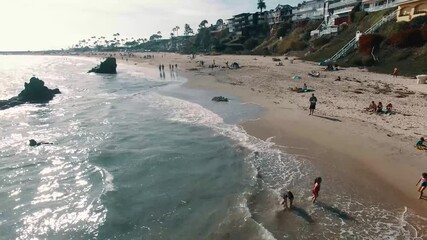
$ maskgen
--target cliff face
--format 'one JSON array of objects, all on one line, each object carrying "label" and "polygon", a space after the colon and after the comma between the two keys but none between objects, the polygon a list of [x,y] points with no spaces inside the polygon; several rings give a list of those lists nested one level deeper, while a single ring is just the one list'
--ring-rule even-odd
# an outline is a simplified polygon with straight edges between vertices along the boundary
[{"label": "cliff face", "polygon": [[101,62],[100,65],[97,66],[88,71],[89,73],[94,72],[94,73],[109,74],[116,74],[117,72],[116,70],[117,66],[116,59],[113,57],[108,57],[105,61]]},{"label": "cliff face", "polygon": [[[411,22],[399,22],[391,21],[372,34],[364,35],[360,38],[358,47],[347,55],[336,62],[341,66],[366,67],[373,71],[385,73],[391,73],[395,67],[399,68],[399,74],[411,76],[422,74],[427,72],[427,64],[425,64],[427,57],[427,17],[414,18]],[[334,36],[326,36],[308,41],[310,47],[306,49],[304,58],[308,60],[320,62],[325,60],[331,57],[349,41],[353,38],[358,30],[363,32],[384,16],[395,10],[392,9],[372,13],[356,12],[354,20],[351,24],[341,26],[338,35]]]}]

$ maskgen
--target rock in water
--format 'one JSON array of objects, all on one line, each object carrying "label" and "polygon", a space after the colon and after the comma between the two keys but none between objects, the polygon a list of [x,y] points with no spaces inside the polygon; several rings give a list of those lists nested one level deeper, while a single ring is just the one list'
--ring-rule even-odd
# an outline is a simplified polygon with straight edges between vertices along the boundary
[{"label": "rock in water", "polygon": [[105,61],[101,62],[100,65],[97,66],[88,71],[88,73],[95,72],[93,73],[111,74],[116,74],[117,72],[116,70],[117,66],[116,59],[113,57],[108,57]]},{"label": "rock in water", "polygon": [[32,77],[29,83],[25,83],[25,89],[17,96],[11,98],[7,100],[0,100],[0,110],[2,110],[23,104],[27,102],[32,103],[44,103],[52,100],[55,94],[59,94],[61,93],[59,89],[50,89],[45,86],[43,81],[35,77]]},{"label": "rock in water", "polygon": [[217,97],[213,97],[212,100],[212,101],[221,102],[228,102],[229,101],[228,98],[221,96],[215,96]]},{"label": "rock in water", "polygon": [[25,102],[37,103],[46,102],[52,100],[55,94],[60,94],[60,93],[59,89],[50,89],[45,86],[43,81],[35,77],[32,77],[29,83],[25,83],[25,88],[18,96],[18,100]]}]

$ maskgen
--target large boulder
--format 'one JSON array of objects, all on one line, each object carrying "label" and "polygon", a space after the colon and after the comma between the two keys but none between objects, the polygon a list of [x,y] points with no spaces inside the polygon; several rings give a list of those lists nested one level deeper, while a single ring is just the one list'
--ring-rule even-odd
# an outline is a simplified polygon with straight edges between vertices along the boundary
[{"label": "large boulder", "polygon": [[45,86],[43,81],[35,77],[32,77],[29,82],[24,84],[24,90],[17,96],[11,98],[7,100],[0,100],[0,110],[2,110],[22,104],[27,103],[44,103],[52,100],[55,95],[61,93],[59,89],[50,89]]},{"label": "large boulder", "polygon": [[35,77],[32,77],[29,82],[24,84],[24,90],[18,95],[18,99],[21,101],[25,102],[36,103],[48,102],[48,101],[52,100],[55,94],[59,94],[61,93],[58,88],[54,89],[50,89],[45,86],[43,81]]},{"label": "large boulder", "polygon": [[97,66],[88,71],[88,73],[95,72],[93,73],[111,74],[116,74],[117,72],[116,70],[117,66],[116,59],[113,57],[108,57],[105,61],[101,62],[100,65]]},{"label": "large boulder", "polygon": [[212,101],[221,102],[228,102],[229,101],[228,98],[221,96],[215,96],[217,97],[213,97],[212,100]]}]

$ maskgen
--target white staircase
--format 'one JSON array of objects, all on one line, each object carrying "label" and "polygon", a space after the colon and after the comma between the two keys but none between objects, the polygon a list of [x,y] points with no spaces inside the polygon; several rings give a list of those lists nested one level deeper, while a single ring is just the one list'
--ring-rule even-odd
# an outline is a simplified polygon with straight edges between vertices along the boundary
[{"label": "white staircase", "polygon": [[[324,61],[325,62],[333,62],[346,55],[351,50],[355,49],[357,42],[356,37],[352,39],[342,48],[334,55],[330,58]],[[390,14],[384,17],[373,25],[363,33],[365,34],[369,34],[374,32],[379,29],[383,25],[391,20],[396,18],[398,11],[397,9]]]}]

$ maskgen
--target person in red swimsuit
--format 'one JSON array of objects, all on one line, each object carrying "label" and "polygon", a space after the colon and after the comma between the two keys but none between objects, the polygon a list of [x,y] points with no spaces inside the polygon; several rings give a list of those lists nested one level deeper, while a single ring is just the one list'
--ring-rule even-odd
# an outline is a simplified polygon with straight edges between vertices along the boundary
[{"label": "person in red swimsuit", "polygon": [[319,195],[320,187],[322,180],[322,178],[321,177],[317,177],[314,182],[314,186],[312,190],[313,197],[312,198],[312,203],[315,203]]}]

